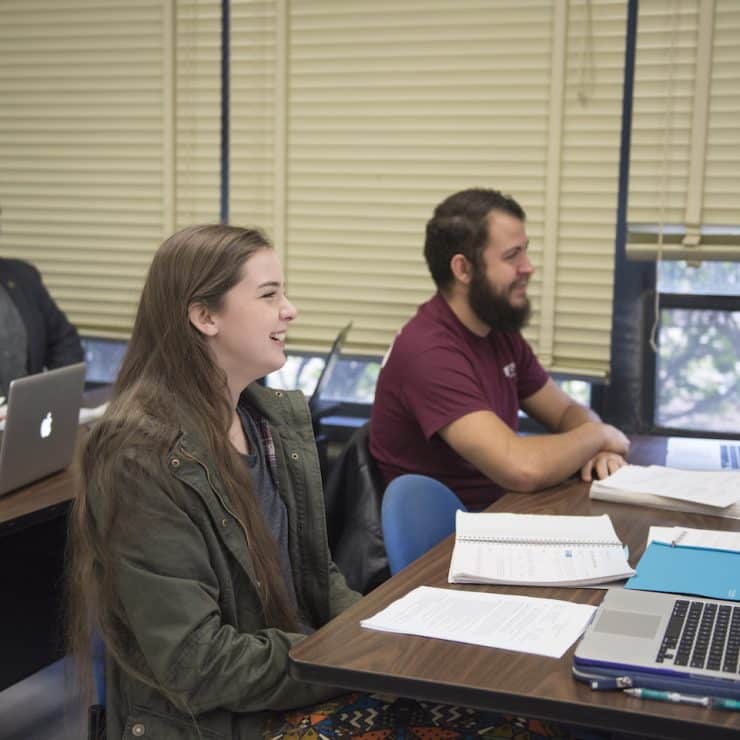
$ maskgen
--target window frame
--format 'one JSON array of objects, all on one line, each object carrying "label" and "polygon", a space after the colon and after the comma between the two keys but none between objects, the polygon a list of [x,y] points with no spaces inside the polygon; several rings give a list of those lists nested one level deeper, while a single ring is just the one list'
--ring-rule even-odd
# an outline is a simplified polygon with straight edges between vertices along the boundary
[{"label": "window frame", "polygon": [[[650,346],[650,330],[656,318],[654,302],[650,301],[646,306],[642,347],[643,365],[643,375],[646,381],[643,398],[643,413],[652,434],[667,436],[686,437],[702,437],[716,439],[740,439],[740,429],[735,433],[724,431],[716,431],[665,426],[656,423],[656,407],[659,379],[657,371],[657,355]],[[725,311],[729,312],[740,311],[740,295],[733,296],[710,294],[685,294],[660,292],[658,304],[658,317],[663,309],[679,309],[697,311]],[[655,342],[659,342],[660,335],[658,322]]]}]

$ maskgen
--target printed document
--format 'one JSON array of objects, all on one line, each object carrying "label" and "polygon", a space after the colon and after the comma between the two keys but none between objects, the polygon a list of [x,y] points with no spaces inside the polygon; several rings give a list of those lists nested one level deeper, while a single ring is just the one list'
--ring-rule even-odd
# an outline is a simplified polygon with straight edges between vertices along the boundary
[{"label": "printed document", "polygon": [[362,627],[396,633],[428,637],[559,658],[583,632],[597,608],[587,604],[578,604],[565,601],[522,596],[462,591],[420,586],[372,617],[361,622]]},{"label": "printed document", "polygon": [[608,500],[619,500],[607,496],[629,495],[652,495],[689,502],[722,509],[740,501],[740,472],[726,471],[698,471],[674,469],[656,465],[646,466],[626,465],[603,480],[595,480],[591,487],[592,498],[604,498]]},{"label": "printed document", "polygon": [[507,513],[471,513],[458,511],[456,515],[456,538],[448,576],[449,583],[481,583],[547,586],[581,586],[626,579],[635,573],[627,561],[625,550],[616,533],[608,515],[594,516],[530,515]]},{"label": "printed document", "polygon": [[705,439],[672,437],[667,440],[666,455],[666,466],[673,468],[699,470],[740,470],[740,440],[720,439]]},{"label": "printed document", "polygon": [[666,527],[650,526],[647,543],[654,541],[677,546],[713,549],[718,549],[736,552],[740,552],[740,531],[731,531],[685,528],[686,527]]}]

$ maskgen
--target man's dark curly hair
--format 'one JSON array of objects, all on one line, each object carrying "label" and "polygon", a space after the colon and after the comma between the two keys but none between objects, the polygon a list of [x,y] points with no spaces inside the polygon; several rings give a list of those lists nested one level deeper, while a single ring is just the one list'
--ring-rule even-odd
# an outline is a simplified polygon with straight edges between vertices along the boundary
[{"label": "man's dark curly hair", "polygon": [[443,289],[449,286],[453,279],[450,264],[451,259],[455,254],[462,253],[473,265],[480,266],[480,254],[488,242],[488,225],[487,216],[493,210],[503,211],[523,221],[527,218],[525,212],[513,198],[493,189],[474,188],[461,191],[450,196],[437,206],[432,217],[427,223],[424,253],[431,275],[438,288]]}]

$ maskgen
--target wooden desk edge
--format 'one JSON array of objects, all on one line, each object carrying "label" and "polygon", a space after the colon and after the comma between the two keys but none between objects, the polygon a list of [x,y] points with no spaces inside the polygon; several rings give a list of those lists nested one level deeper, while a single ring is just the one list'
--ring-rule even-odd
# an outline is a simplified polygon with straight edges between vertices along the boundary
[{"label": "wooden desk edge", "polygon": [[[730,712],[671,705],[614,696],[616,704],[602,703],[611,699],[603,694],[593,695],[593,701],[567,697],[554,697],[502,692],[500,684],[491,689],[437,682],[420,677],[405,677],[385,674],[380,670],[370,671],[362,667],[346,668],[337,661],[332,665],[322,661],[316,649],[325,649],[326,626],[290,651],[291,674],[302,680],[365,691],[396,693],[403,696],[539,717],[566,723],[664,738],[693,738],[708,734],[713,738],[738,738],[738,716]],[[518,511],[537,509],[537,503],[555,508],[550,513],[603,513],[611,513],[618,531],[627,527],[631,546],[631,560],[635,561],[644,548],[644,536],[639,544],[635,542],[635,522],[629,522],[629,511],[636,507],[592,501],[587,496],[588,485],[576,480],[569,481],[534,496],[527,494],[509,494],[497,502],[505,511],[508,504],[516,502]],[[388,581],[333,621],[332,631],[351,641],[354,633],[346,631],[347,624],[358,624],[360,619],[376,612],[421,582],[431,585],[443,585],[438,582],[431,583],[421,577],[434,571],[433,566],[423,568],[422,564],[438,560],[446,550],[447,559],[455,536],[451,536],[398,576]],[[690,525],[734,529],[738,523],[734,521],[658,509],[646,509],[654,523],[688,517]],[[633,446],[637,464],[647,464],[665,455],[665,438],[641,437]],[[598,597],[598,591],[593,589],[593,597],[560,589],[561,598],[582,601],[592,601]],[[573,648],[561,660],[570,670]],[[631,516],[646,530],[645,518]],[[396,593],[401,582],[406,591]],[[574,500],[580,510],[571,511]],[[560,669],[563,680],[567,671]]]},{"label": "wooden desk edge", "polygon": [[[347,687],[364,692],[396,695],[422,701],[464,706],[480,710],[533,718],[556,722],[566,725],[671,740],[679,738],[695,739],[710,730],[712,740],[738,740],[737,728],[711,726],[696,720],[669,719],[638,711],[621,710],[616,716],[612,707],[599,706],[589,702],[578,702],[527,696],[513,693],[495,692],[415,679],[407,679],[339,668],[324,668],[303,660],[299,657],[301,642],[290,651],[290,674],[297,679],[329,686]],[[707,708],[706,712],[718,711]]]}]

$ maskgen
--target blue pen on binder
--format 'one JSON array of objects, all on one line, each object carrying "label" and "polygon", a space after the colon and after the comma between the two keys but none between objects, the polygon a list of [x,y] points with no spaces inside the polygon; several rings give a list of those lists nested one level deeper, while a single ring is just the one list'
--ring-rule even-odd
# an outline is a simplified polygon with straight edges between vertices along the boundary
[{"label": "blue pen on binder", "polygon": [[683,529],[675,535],[671,540],[671,546],[674,547],[678,545],[683,538],[687,535],[687,530]]}]

